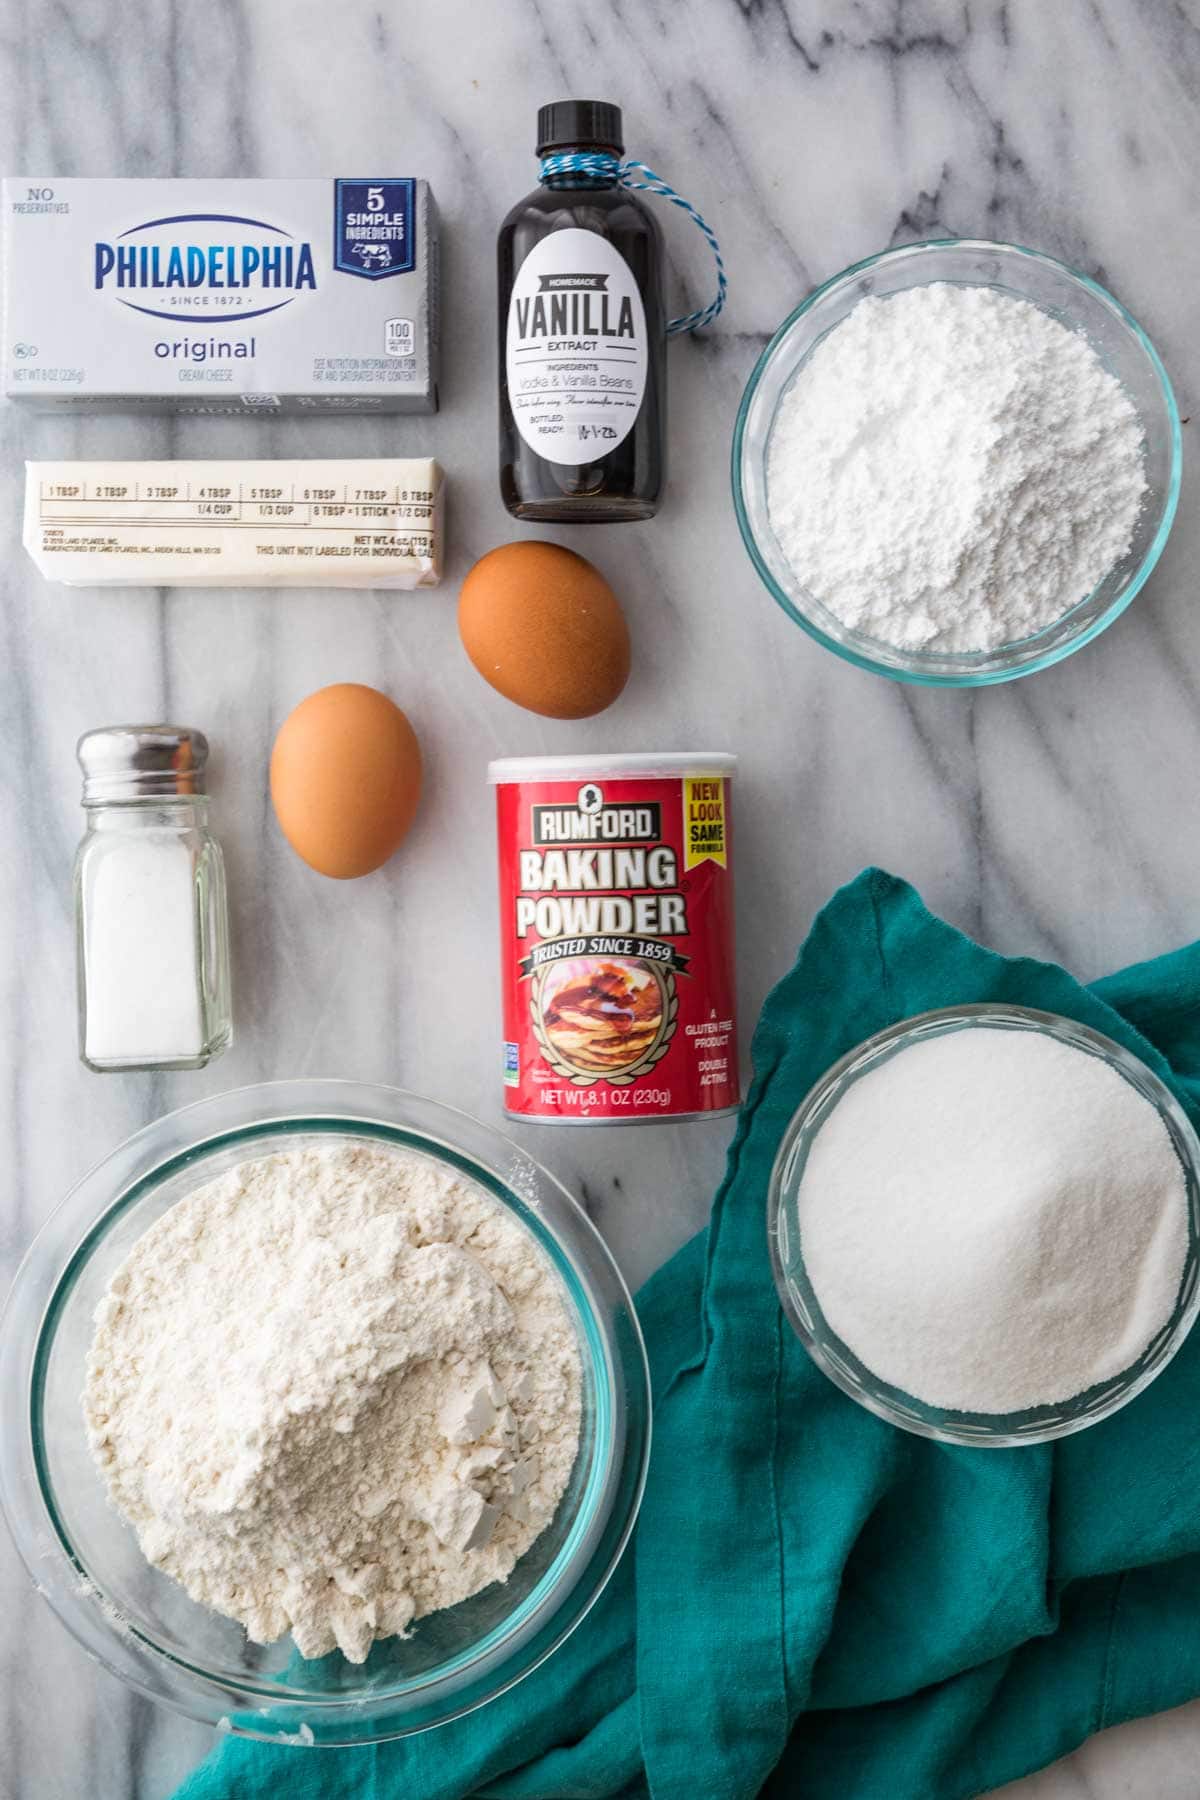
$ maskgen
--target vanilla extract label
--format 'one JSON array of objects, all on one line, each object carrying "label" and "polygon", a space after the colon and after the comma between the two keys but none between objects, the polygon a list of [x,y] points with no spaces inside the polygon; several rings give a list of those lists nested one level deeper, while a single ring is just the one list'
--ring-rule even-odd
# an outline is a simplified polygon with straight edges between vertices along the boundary
[{"label": "vanilla extract label", "polygon": [[577,227],[552,232],[530,251],[514,279],[508,310],[505,361],[509,403],[517,429],[531,448],[550,462],[574,466],[601,460],[631,432],[640,410],[648,377],[645,311],[632,270],[612,244],[598,234]]},{"label": "vanilla extract label", "polygon": [[519,339],[527,344],[538,338],[602,338],[618,344],[623,339],[635,342],[636,334],[632,303],[628,293],[613,298],[607,291],[608,276],[604,274],[569,274],[551,273],[540,276],[540,291],[535,295],[517,295],[514,303]]}]

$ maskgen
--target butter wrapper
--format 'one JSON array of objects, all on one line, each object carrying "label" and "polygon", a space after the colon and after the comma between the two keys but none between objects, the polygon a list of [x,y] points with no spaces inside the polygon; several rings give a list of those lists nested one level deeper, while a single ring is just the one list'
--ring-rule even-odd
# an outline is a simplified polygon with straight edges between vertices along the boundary
[{"label": "butter wrapper", "polygon": [[442,574],[443,475],[435,459],[360,459],[28,462],[23,543],[46,579],[72,586],[323,587],[399,590],[437,586]]}]

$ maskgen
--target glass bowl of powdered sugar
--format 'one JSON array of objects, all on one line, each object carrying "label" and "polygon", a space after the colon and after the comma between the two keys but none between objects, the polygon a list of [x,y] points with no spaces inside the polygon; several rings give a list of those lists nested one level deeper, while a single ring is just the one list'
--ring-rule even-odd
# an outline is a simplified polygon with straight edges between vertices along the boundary
[{"label": "glass bowl of powdered sugar", "polygon": [[1176,511],[1181,473],[1181,423],[1169,380],[1148,335],[1118,301],[1095,281],[1042,253],[1013,245],[958,239],[899,246],[855,265],[816,289],[779,328],[750,376],[739,412],[733,444],[733,498],[743,538],[759,575],[784,611],[818,641],[857,666],[897,679],[933,685],[972,686],[1010,680],[1056,663],[1102,632],[1138,594],[1162,551]]},{"label": "glass bowl of powdered sugar", "polygon": [[299,1745],[366,1744],[429,1728],[487,1702],[546,1658],[591,1608],[629,1539],[644,1484],[650,1429],[649,1375],[633,1303],[603,1241],[568,1193],[523,1151],[466,1115],[390,1088],[291,1080],[201,1100],[139,1132],[84,1178],[49,1221],[19,1271],[0,1330],[1,1499],[19,1549],[38,1588],[84,1648],[137,1691],[235,1733]]},{"label": "glass bowl of powdered sugar", "polygon": [[862,1406],[909,1432],[960,1445],[1009,1447],[1046,1442],[1094,1425],[1134,1399],[1158,1376],[1185,1340],[1200,1307],[1200,1142],[1176,1097],[1136,1054],[1072,1019],[1013,1006],[973,1005],[918,1015],[872,1037],[835,1064],[802,1102],[780,1146],[768,1199],[768,1232],[775,1279],[785,1313],[819,1369]]}]

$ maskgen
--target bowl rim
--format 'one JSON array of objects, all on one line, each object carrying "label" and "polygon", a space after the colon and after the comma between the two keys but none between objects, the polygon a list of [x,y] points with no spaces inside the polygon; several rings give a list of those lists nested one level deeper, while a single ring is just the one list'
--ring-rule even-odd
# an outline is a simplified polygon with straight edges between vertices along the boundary
[{"label": "bowl rim", "polygon": [[[1136,1052],[1071,1016],[1004,1002],[974,1002],[925,1010],[875,1032],[838,1058],[810,1088],[788,1122],[767,1183],[766,1224],[771,1269],[784,1317],[817,1367],[850,1399],[897,1429],[941,1443],[975,1449],[1023,1448],[1057,1441],[1106,1420],[1146,1390],[1176,1356],[1200,1314],[1200,1138],[1179,1098]],[[935,1408],[882,1381],[820,1320],[820,1332],[800,1312],[780,1241],[786,1187],[795,1186],[795,1160],[806,1140],[814,1141],[822,1123],[852,1082],[906,1042],[979,1026],[1036,1031],[1098,1057],[1126,1079],[1156,1109],[1183,1166],[1188,1191],[1189,1246],[1175,1311],[1130,1367],[1145,1364],[1132,1381],[1127,1370],[1098,1387],[1101,1396],[1093,1411],[1016,1430],[1011,1425],[1025,1413],[1052,1413],[1071,1403],[993,1415]],[[840,1357],[844,1349],[873,1384],[866,1387],[846,1375]],[[887,1397],[886,1388],[907,1405],[903,1408]]]},{"label": "bowl rim", "polygon": [[[0,1508],[25,1568],[52,1610],[88,1655],[145,1697],[233,1733],[278,1742],[330,1745],[380,1742],[439,1725],[485,1705],[533,1671],[566,1640],[600,1597],[629,1542],[645,1491],[652,1429],[651,1378],[640,1323],[625,1280],[602,1235],[562,1182],[512,1139],[460,1109],[401,1088],[350,1080],[299,1078],[260,1083],[201,1097],[146,1124],[92,1165],[52,1210],[22,1258],[0,1316],[0,1422],[11,1452],[0,1459]],[[534,1236],[551,1242],[576,1320],[584,1362],[594,1370],[602,1421],[577,1512],[559,1549],[513,1617],[495,1625],[472,1649],[412,1678],[400,1692],[359,1695],[285,1692],[263,1675],[241,1680],[176,1655],[124,1616],[86,1569],[53,1506],[36,1441],[37,1383],[50,1329],[91,1251],[128,1207],[185,1166],[243,1142],[249,1159],[256,1140],[307,1130],[403,1143],[449,1163],[505,1204]],[[541,1210],[546,1192],[562,1205],[593,1261],[589,1273]],[[592,1284],[598,1271],[610,1290],[607,1311]],[[504,1668],[514,1651],[520,1666]]]},{"label": "bowl rim", "polygon": [[[731,480],[735,514],[743,544],[762,583],[784,612],[814,640],[851,665],[898,682],[930,687],[977,688],[1019,679],[1054,665],[1090,643],[1119,618],[1144,586],[1162,554],[1176,516],[1182,483],[1182,432],[1178,405],[1168,373],[1149,334],[1122,302],[1094,278],[1046,252],[1008,241],[950,236],[891,246],[855,262],[820,283],[786,316],[759,355],[742,391],[731,445]],[[827,294],[882,263],[900,262],[930,251],[1006,254],[1047,265],[1090,292],[1119,318],[1147,356],[1164,401],[1170,436],[1170,470],[1157,529],[1140,562],[1107,607],[1073,635],[1019,664],[977,670],[897,667],[876,659],[871,653],[831,636],[782,589],[764,558],[751,524],[742,481],[747,420],[760,384],[772,360],[798,322]],[[1061,625],[1062,617],[1044,630]]]}]

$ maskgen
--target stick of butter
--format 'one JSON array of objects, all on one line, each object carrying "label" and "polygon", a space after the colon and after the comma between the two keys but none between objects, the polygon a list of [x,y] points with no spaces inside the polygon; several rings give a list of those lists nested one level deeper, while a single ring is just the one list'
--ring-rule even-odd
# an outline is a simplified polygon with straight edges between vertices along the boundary
[{"label": "stick of butter", "polygon": [[24,545],[47,579],[73,586],[317,587],[407,589],[436,586],[442,573],[443,473],[434,459],[367,459],[286,461],[27,462]]}]

